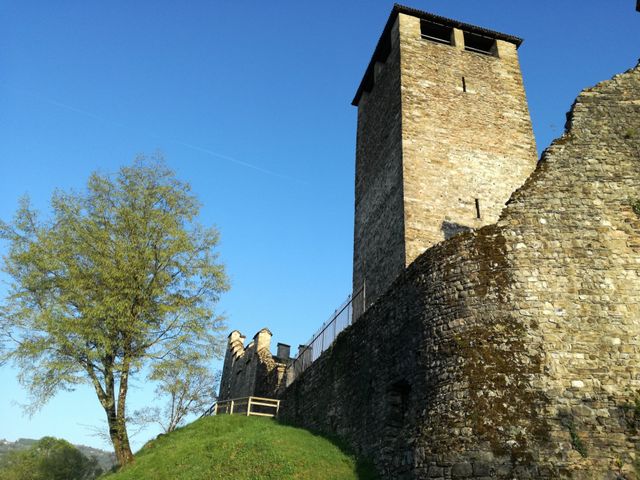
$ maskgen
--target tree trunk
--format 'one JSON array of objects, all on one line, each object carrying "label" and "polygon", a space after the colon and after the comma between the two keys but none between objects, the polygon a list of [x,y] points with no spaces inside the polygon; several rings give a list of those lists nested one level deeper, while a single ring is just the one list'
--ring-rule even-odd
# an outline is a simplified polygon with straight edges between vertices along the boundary
[{"label": "tree trunk", "polygon": [[114,411],[112,412],[107,412],[107,416],[109,425],[109,433],[114,449],[118,465],[121,467],[134,461],[134,457],[131,451],[124,418],[118,418]]},{"label": "tree trunk", "polygon": [[126,427],[125,413],[126,397],[128,386],[128,361],[121,375],[118,397],[118,401],[116,404],[113,368],[113,362],[111,357],[106,357],[103,361],[104,371],[104,380],[105,384],[103,389],[91,365],[87,364],[87,371],[93,382],[96,392],[106,414],[110,438],[112,442],[118,465],[121,467],[133,462],[134,458],[131,450]]},{"label": "tree trunk", "polygon": [[[116,450],[116,456],[121,466],[128,464],[135,460],[131,451],[126,426],[126,399],[128,387],[129,362],[126,358],[123,362],[123,370],[120,377],[120,381],[117,406],[116,411],[116,422],[118,437],[119,447],[121,451],[119,456]],[[116,447],[116,443],[114,441],[114,448]]]}]

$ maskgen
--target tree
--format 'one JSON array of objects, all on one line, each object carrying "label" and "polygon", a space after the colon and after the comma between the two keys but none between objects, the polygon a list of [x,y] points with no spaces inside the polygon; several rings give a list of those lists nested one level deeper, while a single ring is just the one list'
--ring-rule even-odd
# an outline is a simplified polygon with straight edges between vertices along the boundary
[{"label": "tree", "polygon": [[10,241],[3,268],[13,278],[10,290],[0,315],[0,331],[7,340],[0,361],[13,361],[20,371],[19,379],[30,391],[32,408],[38,408],[59,391],[87,383],[92,386],[106,415],[109,433],[118,463],[123,466],[133,460],[126,425],[126,403],[130,377],[143,371],[155,375],[158,369],[197,355],[220,354],[222,320],[212,312],[220,294],[227,289],[227,278],[214,250],[220,237],[214,228],[205,228],[196,222],[200,206],[187,184],[179,181],[161,160],[139,158],[130,166],[121,168],[115,177],[92,173],[85,193],[54,192],[51,203],[52,215],[49,221],[41,220],[25,198],[11,224],[0,223],[0,237]]},{"label": "tree", "polygon": [[15,451],[7,453],[0,463],[0,477],[4,480],[92,480],[103,473],[95,458],[89,458],[71,444],[63,440],[50,437],[44,437],[27,450]]},{"label": "tree", "polygon": [[163,407],[151,407],[134,412],[135,422],[144,425],[151,423],[158,423],[166,434],[182,425],[188,415],[201,413],[213,404],[216,398],[216,388],[219,380],[218,375],[214,375],[203,363],[203,358],[194,358],[181,362],[174,362],[158,365],[150,379],[157,381],[156,393],[157,398],[164,402]]}]

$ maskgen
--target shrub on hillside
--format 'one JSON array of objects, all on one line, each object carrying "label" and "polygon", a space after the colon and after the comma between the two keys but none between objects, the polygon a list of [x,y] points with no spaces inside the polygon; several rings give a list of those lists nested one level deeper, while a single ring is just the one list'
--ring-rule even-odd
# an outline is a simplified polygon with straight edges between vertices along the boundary
[{"label": "shrub on hillside", "polygon": [[64,440],[48,437],[43,437],[27,450],[13,451],[4,456],[0,463],[0,479],[5,480],[93,480],[103,473],[95,458],[88,458],[74,446]]}]

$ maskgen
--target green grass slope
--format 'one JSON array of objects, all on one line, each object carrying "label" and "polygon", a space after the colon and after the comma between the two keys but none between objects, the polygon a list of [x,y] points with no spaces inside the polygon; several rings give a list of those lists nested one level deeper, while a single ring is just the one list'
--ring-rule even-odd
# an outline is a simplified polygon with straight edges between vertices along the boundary
[{"label": "green grass slope", "polygon": [[148,443],[136,456],[135,463],[116,473],[100,478],[106,480],[136,480],[140,479],[159,480],[273,480],[299,479],[304,480],[368,480],[377,478],[369,466],[358,463],[354,457],[344,452],[339,446],[324,438],[301,429],[282,425],[271,419],[239,416],[215,416],[201,419],[170,434],[162,436]]}]

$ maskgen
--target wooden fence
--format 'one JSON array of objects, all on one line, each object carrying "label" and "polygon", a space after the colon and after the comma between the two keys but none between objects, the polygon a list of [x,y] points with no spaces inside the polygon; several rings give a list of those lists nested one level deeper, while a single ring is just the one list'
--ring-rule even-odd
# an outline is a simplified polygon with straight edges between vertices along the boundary
[{"label": "wooden fence", "polygon": [[208,410],[203,413],[202,417],[213,415],[221,415],[225,414],[232,415],[260,416],[267,417],[274,417],[278,415],[280,403],[281,400],[250,396],[249,397],[219,401],[213,404]]}]

